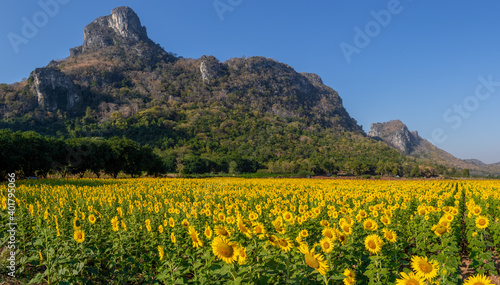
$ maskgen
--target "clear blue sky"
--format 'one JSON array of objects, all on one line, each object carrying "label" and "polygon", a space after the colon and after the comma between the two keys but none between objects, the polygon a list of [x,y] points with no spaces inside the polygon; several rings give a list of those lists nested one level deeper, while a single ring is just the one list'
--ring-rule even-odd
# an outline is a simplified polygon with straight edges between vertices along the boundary
[{"label": "clear blue sky", "polygon": [[[132,7],[148,29],[149,37],[168,50],[184,57],[197,58],[205,54],[213,55],[223,61],[232,57],[251,56],[266,56],[288,64],[300,72],[311,72],[319,74],[325,83],[338,91],[348,112],[368,131],[371,123],[400,118],[412,130],[418,130],[422,137],[433,140],[437,146],[460,158],[477,158],[489,163],[500,162],[500,85],[500,64],[500,2],[494,0],[472,1],[420,1],[416,0],[386,1],[323,1],[205,0],[164,1],[58,0],[60,10],[44,19],[42,7],[35,1],[4,0],[0,4],[0,82],[12,83],[28,76],[34,68],[45,66],[50,60],[68,57],[68,49],[83,43],[83,27],[97,17],[109,14],[112,8],[124,5]],[[23,16],[32,23],[35,15],[41,27],[21,44],[16,53],[9,39],[9,33],[23,36]],[[359,49],[351,55],[349,64],[339,45],[344,43],[355,48],[356,26],[361,30],[368,28],[370,43],[357,41]],[[383,16],[377,24],[371,11],[378,12],[385,9],[391,16],[390,22]],[[213,4],[232,5],[232,11],[217,12]],[[494,86],[476,88],[481,84],[480,75]],[[455,105],[466,105],[466,109],[453,109]]]}]

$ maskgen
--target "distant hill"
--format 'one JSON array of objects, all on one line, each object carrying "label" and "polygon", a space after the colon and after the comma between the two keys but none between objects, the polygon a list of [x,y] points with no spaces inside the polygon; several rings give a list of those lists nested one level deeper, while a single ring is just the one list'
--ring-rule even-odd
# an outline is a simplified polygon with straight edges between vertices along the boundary
[{"label": "distant hill", "polygon": [[324,173],[383,174],[387,173],[403,175],[417,163],[381,142],[369,138],[345,109],[338,93],[324,84],[318,75],[311,73],[299,73],[288,65],[266,57],[234,58],[221,62],[212,56],[204,56],[198,59],[186,59],[168,52],[150,39],[137,14],[129,7],[119,7],[112,10],[110,15],[97,18],[84,28],[84,40],[82,45],[71,49],[69,57],[62,60],[52,61],[46,66],[34,70],[27,81],[0,85],[0,127],[23,131],[34,130],[44,135],[69,137],[104,137],[123,136],[151,147],[166,160],[180,167],[188,160],[199,159],[206,169],[215,169],[209,161],[226,166],[232,161],[243,163],[250,161],[270,172],[294,172],[302,170]]},{"label": "distant hill", "polygon": [[486,165],[485,163],[477,159],[464,159],[465,162],[471,163],[478,166],[482,166]]},{"label": "distant hill", "polygon": [[460,169],[470,169],[472,174],[483,175],[500,175],[500,164],[492,165],[488,165],[476,159],[463,160],[455,157],[447,152],[435,146],[428,141],[420,137],[417,132],[410,132],[405,124],[398,120],[394,120],[383,123],[375,123],[371,125],[369,136],[382,141],[393,147],[403,153],[416,158],[420,160],[429,162],[434,164],[443,165]]}]

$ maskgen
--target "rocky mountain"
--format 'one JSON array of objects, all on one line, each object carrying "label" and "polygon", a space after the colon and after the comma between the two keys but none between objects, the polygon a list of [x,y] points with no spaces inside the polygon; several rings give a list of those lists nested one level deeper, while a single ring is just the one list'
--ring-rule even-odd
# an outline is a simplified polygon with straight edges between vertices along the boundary
[{"label": "rocky mountain", "polygon": [[[449,162],[450,158],[398,121],[382,124],[374,124],[368,137],[346,110],[338,93],[324,84],[320,76],[312,73],[298,72],[288,65],[266,57],[234,58],[222,62],[212,56],[203,56],[198,59],[183,58],[168,52],[150,39],[137,14],[130,7],[119,7],[112,10],[110,15],[97,18],[84,28],[83,45],[70,49],[68,58],[50,62],[47,66],[35,69],[26,81],[8,85],[0,83],[0,128],[24,131],[35,131],[44,135],[71,138],[91,137],[96,138],[126,137],[151,148],[179,173],[186,164],[198,169],[227,171],[230,162],[237,162],[241,171],[254,171],[259,168],[276,173],[295,173],[300,170],[318,173],[333,173],[411,175],[421,162],[406,155],[421,157],[434,152],[444,162]],[[426,160],[425,167],[432,168],[435,160]]]},{"label": "rocky mountain", "polygon": [[[115,111],[126,117],[134,116],[139,110],[157,106],[165,106],[170,100],[185,103],[195,102],[209,104],[235,102],[231,104],[247,104],[257,111],[274,115],[286,119],[296,119],[303,118],[326,127],[338,128],[349,131],[362,132],[355,120],[351,118],[342,105],[342,101],[337,92],[324,84],[318,74],[298,73],[290,66],[265,57],[234,58],[222,63],[213,56],[204,56],[199,59],[183,59],[166,52],[149,38],[136,13],[130,7],[119,7],[112,10],[110,15],[97,18],[84,28],[84,42],[82,46],[70,49],[70,57],[60,61],[53,61],[46,67],[36,69],[31,75],[28,81],[28,90],[20,90],[21,85],[4,86],[0,92],[3,113],[22,115],[36,110],[43,112],[39,116],[50,116],[58,111],[68,117],[81,115],[88,106],[97,111],[99,121],[106,121]],[[14,106],[16,100],[9,100],[8,93],[22,94],[27,99],[32,98],[31,109],[20,112]]]},{"label": "rocky mountain", "polygon": [[0,128],[24,131],[34,130],[44,135],[72,138],[124,136],[152,148],[172,165],[182,165],[186,159],[200,158],[208,169],[212,161],[216,166],[244,158],[272,172],[294,172],[300,170],[327,172],[343,171],[359,174],[375,172],[377,163],[382,159],[398,169],[408,162],[396,152],[382,143],[369,139],[343,106],[341,98],[335,90],[325,85],[318,74],[298,72],[288,65],[266,57],[234,58],[222,62],[212,56],[203,56],[198,59],[186,59],[168,52],[150,39],[137,14],[129,7],[117,7],[109,15],[97,18],[85,27],[83,45],[70,49],[68,58],[50,62],[47,66],[35,69],[27,81],[11,84],[0,84]]},{"label": "rocky mountain", "polygon": [[405,124],[398,120],[394,120],[388,122],[372,124],[368,136],[384,142],[403,153],[416,158],[420,160],[430,162],[434,164],[457,168],[458,169],[470,169],[472,174],[485,175],[496,175],[500,174],[500,167],[493,165],[488,165],[476,159],[470,159],[464,160],[457,158],[445,151],[435,146],[428,141],[420,137],[416,131],[410,132]]},{"label": "rocky mountain", "polygon": [[383,123],[376,123],[372,124],[369,132],[368,136],[381,140],[405,154],[409,154],[414,151],[415,147],[418,146],[422,139],[417,132],[410,132],[407,127],[399,120],[394,120],[389,122]]}]

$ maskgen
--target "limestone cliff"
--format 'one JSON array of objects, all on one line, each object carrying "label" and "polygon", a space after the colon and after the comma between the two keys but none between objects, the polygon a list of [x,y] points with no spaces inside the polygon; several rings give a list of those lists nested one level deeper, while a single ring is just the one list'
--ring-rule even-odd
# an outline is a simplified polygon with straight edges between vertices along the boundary
[{"label": "limestone cliff", "polygon": [[36,68],[32,75],[33,77],[32,91],[36,94],[39,106],[43,108],[45,111],[54,112],[58,110],[58,109],[67,110],[71,109],[75,104],[81,100],[81,96],[77,92],[71,79],[66,76],[65,74],[54,68],[47,67],[45,68]]}]

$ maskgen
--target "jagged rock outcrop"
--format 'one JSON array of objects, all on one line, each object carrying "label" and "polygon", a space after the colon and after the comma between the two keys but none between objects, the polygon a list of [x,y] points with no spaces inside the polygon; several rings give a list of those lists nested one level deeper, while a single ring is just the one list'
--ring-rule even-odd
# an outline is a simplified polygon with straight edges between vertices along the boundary
[{"label": "jagged rock outcrop", "polygon": [[125,44],[126,45],[132,45],[140,41],[147,41],[148,39],[146,28],[142,26],[139,18],[135,12],[130,7],[119,7],[111,10],[111,15],[99,17],[84,28],[84,45],[70,49],[70,56],[75,56],[81,53],[98,50],[108,46]]},{"label": "jagged rock outcrop", "polygon": [[393,147],[406,154],[409,154],[413,151],[414,147],[418,145],[421,139],[417,132],[410,132],[405,124],[404,124],[399,120],[388,121],[390,122],[380,123],[376,123],[372,124],[368,136],[380,139],[385,142],[389,145]]},{"label": "jagged rock outcrop", "polygon": [[35,94],[36,94],[39,106],[43,108],[45,111],[54,112],[59,109],[68,110],[81,100],[81,97],[75,89],[75,87],[71,79],[57,69],[48,67],[44,68],[39,68],[35,69],[32,75],[33,80],[32,89]]},{"label": "jagged rock outcrop", "polygon": [[224,71],[225,68],[223,64],[217,60],[214,56],[202,56],[200,60],[201,60],[200,66],[200,70],[202,77],[203,82],[210,84],[211,80],[215,79],[220,76],[221,76]]}]

